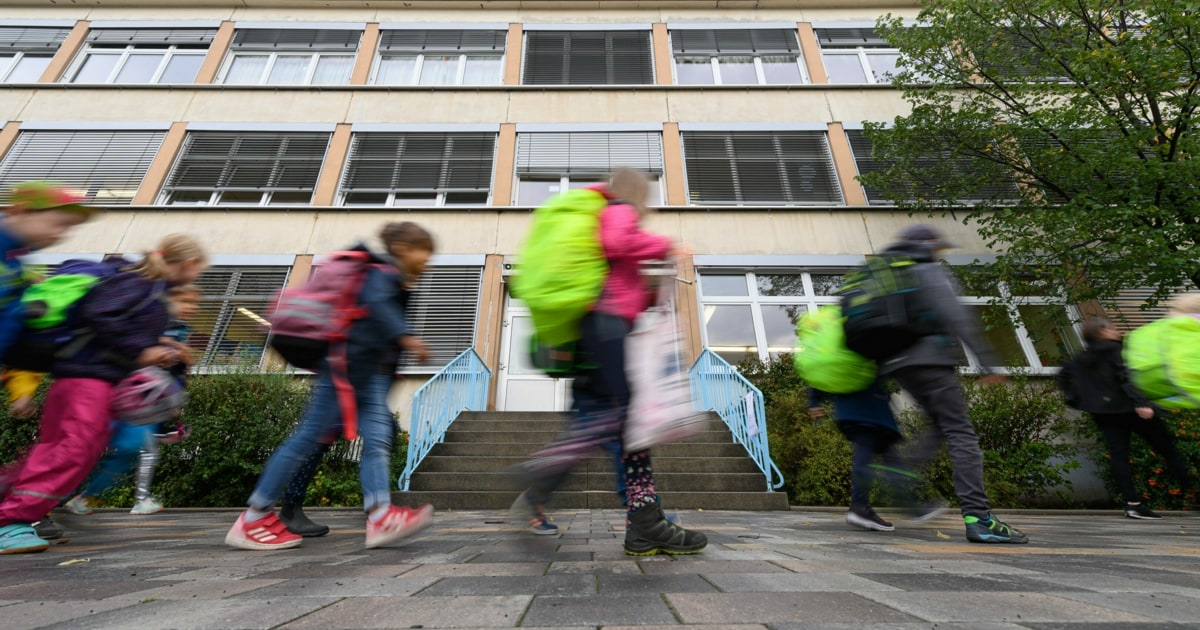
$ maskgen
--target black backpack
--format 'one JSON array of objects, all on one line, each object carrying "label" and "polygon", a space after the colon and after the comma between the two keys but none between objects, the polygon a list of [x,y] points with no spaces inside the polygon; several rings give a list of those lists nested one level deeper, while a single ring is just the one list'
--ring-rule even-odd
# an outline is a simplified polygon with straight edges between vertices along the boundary
[{"label": "black backpack", "polygon": [[937,332],[935,315],[923,298],[914,260],[905,256],[868,256],[864,265],[849,275],[846,282],[840,289],[846,346],[851,350],[870,359],[881,361],[892,357],[917,343],[920,338]]}]

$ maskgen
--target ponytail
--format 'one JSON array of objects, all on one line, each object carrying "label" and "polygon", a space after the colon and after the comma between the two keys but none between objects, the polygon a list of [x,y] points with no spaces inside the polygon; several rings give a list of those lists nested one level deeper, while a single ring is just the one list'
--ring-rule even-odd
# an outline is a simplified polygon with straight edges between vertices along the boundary
[{"label": "ponytail", "polygon": [[173,264],[180,264],[188,260],[196,260],[203,264],[207,264],[207,255],[198,241],[189,236],[181,234],[172,234],[163,238],[156,249],[145,253],[144,257],[129,269],[150,280],[163,280],[169,276],[169,266]]}]

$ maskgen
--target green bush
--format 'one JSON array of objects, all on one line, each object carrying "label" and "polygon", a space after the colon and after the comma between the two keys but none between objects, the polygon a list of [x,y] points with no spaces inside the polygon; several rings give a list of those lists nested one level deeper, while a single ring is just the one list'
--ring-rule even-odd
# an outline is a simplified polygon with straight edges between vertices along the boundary
[{"label": "green bush", "polygon": [[[1055,489],[1070,486],[1065,474],[1078,466],[1075,446],[1063,438],[1074,434],[1072,422],[1066,418],[1060,396],[1049,381],[1014,376],[1005,386],[983,387],[970,378],[963,379],[969,414],[976,426],[984,456],[985,484],[994,507],[1020,507],[1046,504],[1048,498],[1060,504],[1070,504],[1070,498]],[[742,374],[764,392],[771,456],[783,473],[790,502],[802,505],[848,505],[850,484],[850,446],[831,421],[816,421],[808,414],[808,389],[794,372],[791,356],[785,355],[765,363],[752,358],[738,365]],[[923,472],[929,484],[920,490],[928,499],[939,493],[954,502],[952,471],[945,449]],[[898,419],[903,433],[911,439],[925,423],[918,408],[903,411]],[[891,499],[877,483],[872,493],[872,501],[885,506]],[[901,443],[901,450],[911,443]]]},{"label": "green bush", "polygon": [[[269,455],[292,432],[309,399],[309,380],[286,373],[263,373],[248,368],[229,373],[193,376],[188,385],[189,400],[183,416],[192,433],[181,445],[163,445],[161,459],[152,491],[169,507],[219,507],[244,505]],[[362,502],[358,460],[351,459],[350,444],[340,439],[327,455],[307,495],[306,505],[359,506]],[[6,404],[0,412],[0,461],[12,461],[22,454],[36,436],[37,420],[10,418]],[[133,504],[132,474],[128,483],[119,484],[99,499],[101,504],[126,507]],[[392,479],[398,478],[406,462],[407,438],[398,432],[397,447],[392,459]]]},{"label": "green bush", "polygon": [[[1168,473],[1163,458],[1135,433],[1129,450],[1135,488],[1146,503],[1156,510],[1194,509],[1197,502],[1196,488],[1184,488]],[[1175,439],[1177,447],[1195,474],[1200,464],[1200,412],[1192,411],[1166,412],[1161,415]],[[1080,424],[1081,441],[1088,445],[1087,451],[1095,463],[1100,475],[1115,500],[1123,500],[1113,481],[1109,468],[1110,456],[1097,427],[1088,419]]]}]

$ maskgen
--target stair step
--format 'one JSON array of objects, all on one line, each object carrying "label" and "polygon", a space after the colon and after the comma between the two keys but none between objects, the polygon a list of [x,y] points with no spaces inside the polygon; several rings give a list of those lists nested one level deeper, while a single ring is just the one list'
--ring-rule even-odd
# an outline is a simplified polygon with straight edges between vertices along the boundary
[{"label": "stair step", "polygon": [[[428,456],[463,457],[513,456],[518,457],[528,457],[546,445],[549,441],[541,442],[501,443],[496,444],[461,442],[448,442],[435,445]],[[745,448],[728,439],[723,443],[676,443],[655,447],[652,451],[653,457],[696,457],[700,458],[715,457],[748,457]]]},{"label": "stair step", "polygon": [[[445,443],[479,443],[498,444],[528,442],[548,443],[559,435],[562,431],[466,431],[452,428],[446,432]],[[701,431],[675,443],[727,443],[732,441],[730,432],[726,429],[721,431]]]},{"label": "stair step", "polygon": [[[668,510],[691,509],[753,511],[785,511],[789,509],[786,492],[708,492],[686,491],[682,492],[664,492],[660,495],[664,508]],[[411,491],[392,493],[393,502],[399,505],[415,506],[426,503],[433,505],[436,510],[459,509],[492,509],[501,511],[495,519],[505,519],[507,510],[518,495],[515,491],[497,492],[479,492],[473,491],[443,492]],[[611,491],[591,492],[557,492],[547,510],[552,518],[557,511],[573,509],[621,509],[620,499]]]},{"label": "stair step", "polygon": [[[412,477],[410,491],[515,491],[522,486],[522,476],[513,473],[497,472],[424,472],[419,470]],[[656,470],[654,476],[655,488],[664,492],[700,489],[716,492],[757,492],[765,490],[765,477],[760,473],[671,473]],[[611,470],[596,472],[571,472],[560,487],[562,491],[615,491],[615,478]]]},{"label": "stair step", "polygon": [[[468,419],[456,419],[450,427],[450,431],[486,432],[505,431],[529,431],[558,433],[568,426],[569,422],[568,417],[530,420],[518,419],[488,420]],[[722,420],[718,419],[710,419],[701,425],[701,430],[728,433],[729,429]]]},{"label": "stair step", "polygon": [[[674,457],[660,456],[656,450],[652,461],[656,473],[744,473],[761,474],[753,461],[744,455],[733,457]],[[427,456],[421,465],[420,471],[432,473],[455,472],[503,472],[527,461],[527,456],[466,457],[444,456]],[[614,468],[613,457],[596,455],[581,462],[577,472],[612,473]]]}]

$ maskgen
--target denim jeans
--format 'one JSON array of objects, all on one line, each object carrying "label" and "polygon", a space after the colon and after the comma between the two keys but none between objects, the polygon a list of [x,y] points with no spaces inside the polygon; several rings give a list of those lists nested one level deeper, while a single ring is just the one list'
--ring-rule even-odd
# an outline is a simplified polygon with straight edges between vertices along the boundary
[{"label": "denim jeans", "polygon": [[154,425],[134,425],[116,420],[112,425],[112,432],[108,444],[109,451],[103,456],[99,465],[91,480],[82,492],[83,496],[94,497],[117,485],[121,480],[133,470],[142,449],[148,447],[155,439],[153,435]]},{"label": "denim jeans", "polygon": [[[319,450],[330,435],[339,431],[342,425],[341,412],[334,386],[327,370],[321,370],[306,414],[294,432],[272,455],[268,461],[248,502],[251,507],[265,511],[272,508],[303,463]],[[358,431],[363,445],[360,463],[360,477],[364,499],[364,508],[368,511],[381,504],[390,504],[389,466],[395,423],[393,415],[387,406],[387,395],[393,380],[391,375],[371,375],[369,382],[355,388],[358,417]]]}]

